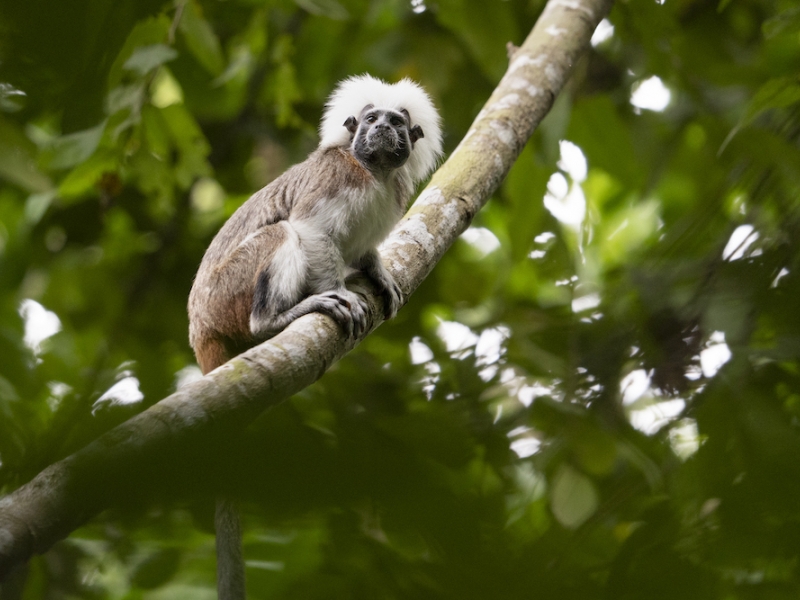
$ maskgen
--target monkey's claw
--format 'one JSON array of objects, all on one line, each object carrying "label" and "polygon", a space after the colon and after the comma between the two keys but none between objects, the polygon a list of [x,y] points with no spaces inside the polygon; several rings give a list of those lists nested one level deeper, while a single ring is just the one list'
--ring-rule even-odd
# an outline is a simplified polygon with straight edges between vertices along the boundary
[{"label": "monkey's claw", "polygon": [[384,302],[384,318],[387,320],[394,318],[398,311],[402,303],[402,293],[399,287],[394,280],[390,280],[389,285],[386,285],[382,291],[382,295]]}]

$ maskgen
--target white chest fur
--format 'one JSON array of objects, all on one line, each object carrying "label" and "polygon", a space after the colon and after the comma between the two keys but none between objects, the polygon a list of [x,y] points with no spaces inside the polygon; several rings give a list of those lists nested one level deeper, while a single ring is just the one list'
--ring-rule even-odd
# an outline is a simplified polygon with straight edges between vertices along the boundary
[{"label": "white chest fur", "polygon": [[400,208],[394,196],[392,186],[377,182],[369,189],[355,189],[345,190],[335,197],[323,199],[318,202],[311,213],[298,220],[290,219],[301,237],[306,239],[324,237],[331,242],[340,255],[345,265],[349,264],[377,245],[383,240],[400,217]]}]

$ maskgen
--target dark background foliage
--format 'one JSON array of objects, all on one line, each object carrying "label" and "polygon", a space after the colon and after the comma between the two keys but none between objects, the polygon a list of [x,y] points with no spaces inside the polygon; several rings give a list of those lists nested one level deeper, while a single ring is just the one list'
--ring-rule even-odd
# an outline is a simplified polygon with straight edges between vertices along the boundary
[{"label": "dark background foliage", "polygon": [[[221,489],[237,495],[245,509],[249,588],[251,598],[796,598],[800,589],[800,310],[800,147],[800,11],[791,0],[618,2],[609,18],[614,34],[593,47],[497,194],[404,308],[313,386],[264,416],[225,450],[194,459],[203,475],[148,486],[38,557],[1,590],[4,598],[214,598],[212,499]],[[365,71],[392,80],[408,75],[426,86],[444,115],[446,150],[453,150],[506,68],[506,41],[521,43],[544,5],[538,0],[145,0],[3,0],[0,13],[0,488],[5,493],[198,374],[187,342],[186,297],[202,253],[220,224],[248,195],[312,150],[323,103],[338,79]],[[651,110],[631,103],[633,90],[654,76],[672,93],[667,107]]]}]

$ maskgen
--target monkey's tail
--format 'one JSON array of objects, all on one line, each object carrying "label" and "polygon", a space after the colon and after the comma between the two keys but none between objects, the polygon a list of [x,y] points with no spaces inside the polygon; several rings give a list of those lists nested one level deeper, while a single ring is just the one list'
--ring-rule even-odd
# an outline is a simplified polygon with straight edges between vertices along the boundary
[{"label": "monkey's tail", "polygon": [[239,512],[231,500],[224,499],[218,499],[216,505],[215,519],[217,566],[217,587],[219,600],[245,600],[245,573],[242,549],[242,536]]},{"label": "monkey's tail", "polygon": [[193,344],[197,360],[203,374],[206,374],[212,370],[228,361],[235,354],[231,354],[224,341],[218,337],[204,336]]}]

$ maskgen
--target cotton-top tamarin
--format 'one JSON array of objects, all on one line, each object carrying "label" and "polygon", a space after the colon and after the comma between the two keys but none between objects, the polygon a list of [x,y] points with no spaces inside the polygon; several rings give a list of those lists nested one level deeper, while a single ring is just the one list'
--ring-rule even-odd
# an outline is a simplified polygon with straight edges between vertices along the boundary
[{"label": "cotton-top tamarin", "polygon": [[321,144],[304,162],[294,166],[245,202],[222,227],[205,253],[189,297],[190,341],[203,373],[210,371],[247,348],[274,335],[298,317],[313,312],[325,313],[338,322],[348,334],[360,335],[365,325],[365,310],[359,298],[344,287],[347,267],[362,271],[375,282],[384,297],[386,317],[392,318],[401,304],[400,292],[375,250],[403,214],[416,184],[431,173],[441,154],[441,133],[438,113],[423,88],[406,78],[392,85],[367,75],[345,79],[329,98],[320,128]]}]

